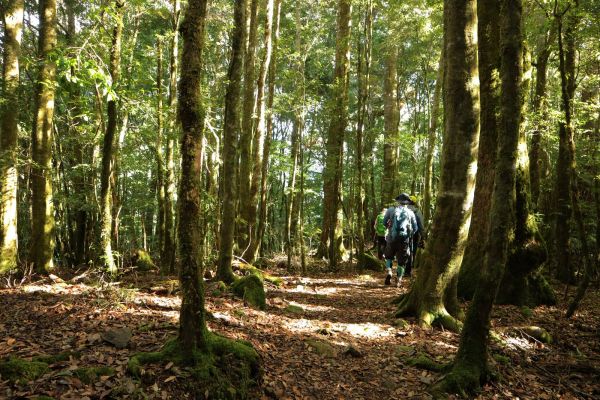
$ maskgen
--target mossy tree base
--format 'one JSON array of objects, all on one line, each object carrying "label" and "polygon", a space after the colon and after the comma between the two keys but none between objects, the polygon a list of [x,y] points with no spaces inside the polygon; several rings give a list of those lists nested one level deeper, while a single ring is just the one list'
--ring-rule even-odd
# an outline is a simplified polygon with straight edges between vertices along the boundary
[{"label": "mossy tree base", "polygon": [[179,365],[187,367],[193,379],[186,380],[188,386],[187,389],[197,398],[204,398],[208,391],[210,399],[252,399],[253,391],[258,387],[261,375],[258,354],[248,342],[232,340],[212,333],[207,333],[207,347],[206,351],[195,350],[190,361],[189,352],[182,348],[178,340],[173,340],[167,343],[160,352],[140,353],[129,359],[128,370],[134,376],[142,375],[142,366],[146,364],[169,361]]},{"label": "mossy tree base", "polygon": [[462,365],[454,364],[448,374],[440,381],[429,390],[435,399],[447,399],[449,394],[457,394],[465,398],[474,398],[476,394],[484,383],[489,380],[489,376],[488,372],[483,370],[475,365]]},{"label": "mossy tree base", "polygon": [[409,316],[416,316],[418,324],[421,328],[429,328],[433,326],[439,326],[453,332],[460,332],[462,325],[461,321],[450,314],[443,305],[430,305],[423,301],[416,300],[417,294],[414,290],[399,298],[398,307],[395,316],[399,318]]}]

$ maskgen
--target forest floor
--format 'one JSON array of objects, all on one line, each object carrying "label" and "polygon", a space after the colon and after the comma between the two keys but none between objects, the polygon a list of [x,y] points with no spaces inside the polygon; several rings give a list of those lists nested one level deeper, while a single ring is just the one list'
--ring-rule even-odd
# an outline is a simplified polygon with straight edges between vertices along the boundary
[{"label": "forest floor", "polygon": [[[421,329],[411,320],[394,319],[394,298],[408,290],[412,280],[405,279],[401,288],[383,286],[383,274],[360,275],[347,273],[330,274],[313,270],[309,277],[290,276],[282,269],[273,268],[272,273],[284,278],[282,287],[268,286],[266,310],[258,312],[227,293],[221,294],[208,285],[206,307],[210,313],[209,328],[229,337],[249,340],[261,355],[264,375],[258,399],[428,399],[427,389],[443,375],[409,366],[409,359],[421,353],[441,362],[450,361],[458,348],[458,334],[438,329]],[[51,362],[46,373],[34,380],[12,383],[0,375],[0,398],[17,399],[47,396],[57,399],[145,398],[150,399],[185,399],[185,371],[167,362],[146,366],[141,381],[133,379],[126,372],[127,360],[137,352],[157,350],[177,332],[179,301],[176,292],[176,282],[157,275],[132,275],[117,284],[96,284],[66,281],[54,276],[0,291],[0,359],[10,356],[26,359],[65,352],[77,352],[64,359]],[[564,318],[563,286],[557,286],[561,291],[561,300],[556,307],[540,307],[532,310],[509,306],[498,306],[494,308],[493,328],[503,340],[492,345],[493,364],[499,378],[484,387],[477,399],[575,399],[600,398],[600,295],[597,290],[590,290],[578,313],[570,321]],[[125,348],[119,349],[103,340],[107,330],[128,327],[133,335]],[[553,344],[542,344],[517,328],[530,325],[544,327],[554,338]],[[112,368],[92,373],[81,373],[82,369],[102,366]]]}]

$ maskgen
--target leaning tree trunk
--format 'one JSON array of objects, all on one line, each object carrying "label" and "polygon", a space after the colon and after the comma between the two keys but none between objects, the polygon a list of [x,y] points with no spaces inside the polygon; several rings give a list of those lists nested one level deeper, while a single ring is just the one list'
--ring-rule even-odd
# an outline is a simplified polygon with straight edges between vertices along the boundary
[{"label": "leaning tree trunk", "polygon": [[[112,249],[112,237],[111,233],[112,223],[112,204],[111,181],[113,173],[113,156],[115,144],[115,138],[117,126],[117,100],[114,94],[109,100],[107,106],[107,120],[106,131],[104,136],[102,158],[100,204],[100,231],[99,235],[100,247],[100,259],[102,264],[108,272],[114,275],[117,273],[117,267],[114,260]],[[123,25],[123,10],[125,3],[121,0],[115,0],[115,6],[116,10],[115,17],[109,67],[112,80],[112,87],[115,92],[120,80],[121,56],[121,44]]]},{"label": "leaning tree trunk", "polygon": [[531,74],[531,65],[529,53],[525,52],[523,62],[523,73],[521,111],[522,120],[519,136],[517,162],[515,182],[515,231],[514,238],[509,245],[510,249],[505,272],[496,299],[496,304],[511,304],[521,306],[535,306],[543,304],[556,304],[556,299],[552,288],[541,273],[541,269],[547,258],[547,249],[543,238],[538,228],[537,222],[533,214],[530,189],[529,157],[524,120],[527,113],[525,97],[528,92]]},{"label": "leaning tree trunk", "polygon": [[576,84],[576,56],[575,37],[578,20],[575,10],[568,10],[567,19],[564,29],[564,38],[562,31],[563,25],[562,16],[557,16],[559,48],[564,54],[559,57],[561,63],[561,91],[563,99],[561,104],[566,120],[559,122],[559,151],[556,166],[556,180],[554,189],[556,194],[556,208],[554,228],[554,248],[556,271],[557,278],[566,283],[575,283],[575,270],[570,255],[570,230],[572,214],[572,205],[570,193],[572,175],[572,167],[574,160],[571,156],[570,147],[574,146],[573,128],[571,120],[572,116],[572,101],[574,97]]},{"label": "leaning tree trunk", "polygon": [[175,253],[176,247],[175,243],[174,212],[175,179],[174,172],[175,168],[174,157],[175,138],[177,137],[176,113],[177,99],[177,79],[178,67],[180,4],[180,0],[172,0],[173,9],[172,18],[172,33],[170,55],[169,86],[169,93],[168,98],[169,110],[168,129],[165,152],[166,162],[164,185],[165,198],[164,245],[161,251],[161,260],[165,269],[171,273],[175,272]]},{"label": "leaning tree trunk", "polygon": [[37,84],[36,111],[32,141],[32,165],[31,169],[32,233],[30,245],[30,260],[33,264],[36,271],[40,273],[46,273],[54,268],[53,259],[55,226],[53,200],[52,175],[52,161],[53,123],[56,69],[56,64],[53,59],[53,53],[57,44],[56,27],[56,0],[40,0],[39,7],[40,32],[39,37],[39,56],[41,61]]},{"label": "leaning tree trunk", "polygon": [[433,98],[431,108],[432,106],[428,130],[427,152],[425,168],[425,173],[424,192],[422,208],[423,212],[423,223],[427,226],[431,217],[433,192],[433,161],[437,136],[437,130],[439,114],[444,68],[444,52],[442,48],[439,62]]},{"label": "leaning tree trunk", "polygon": [[24,6],[24,0],[10,0],[3,4],[3,14],[4,34],[3,47],[4,51],[3,59],[2,101],[0,105],[0,191],[0,225],[0,276],[13,271],[17,269],[18,246],[17,223],[17,189],[18,185],[17,162],[18,119],[19,105],[19,62],[23,24]]},{"label": "leaning tree trunk", "polygon": [[500,7],[499,2],[487,2],[485,7],[477,7],[479,48],[478,46],[480,91],[481,101],[481,111],[480,115],[481,123],[477,164],[477,175],[470,229],[465,252],[459,274],[458,289],[458,295],[462,298],[471,299],[475,291],[481,268],[481,264],[485,251],[485,241],[480,239],[488,236],[489,218],[494,181],[498,126],[497,111],[499,96],[500,43],[499,28],[497,19]]},{"label": "leaning tree trunk", "polygon": [[322,255],[328,255],[330,268],[334,270],[337,266],[337,260],[341,258],[344,252],[341,215],[341,201],[342,193],[341,189],[343,169],[343,145],[347,123],[349,55],[351,23],[351,13],[352,5],[350,0],[338,0],[338,7],[334,80],[332,98],[332,106],[330,110],[331,119],[327,134],[325,165],[323,173],[323,188],[324,192],[323,207],[323,218],[320,251]]},{"label": "leaning tree trunk", "polygon": [[442,154],[440,187],[429,240],[422,256],[421,270],[410,292],[401,300],[397,315],[415,315],[421,325],[429,326],[433,323],[439,323],[451,329],[458,329],[458,323],[449,313],[446,305],[454,306],[456,300],[449,296],[445,296],[447,290],[455,290],[452,285],[461,263],[469,227],[475,180],[479,130],[479,86],[472,83],[477,81],[477,38],[476,33],[477,19],[475,1],[446,0],[444,4],[444,44],[445,48],[444,95],[445,133]]},{"label": "leaning tree trunk", "polygon": [[192,358],[195,350],[207,350],[208,332],[205,319],[203,278],[203,262],[201,258],[201,230],[199,224],[201,216],[201,189],[204,115],[201,88],[202,55],[207,7],[207,0],[190,0],[181,27],[183,46],[181,61],[181,74],[179,86],[178,116],[182,127],[181,144],[181,174],[178,201],[178,241],[180,259],[179,264],[179,278],[181,283],[182,301],[180,316],[179,340],[185,356]]},{"label": "leaning tree trunk", "polygon": [[242,256],[248,263],[253,263],[257,256],[258,249],[257,216],[259,206],[258,197],[260,188],[262,168],[264,157],[266,118],[266,105],[265,92],[267,88],[267,80],[272,53],[272,33],[274,6],[274,0],[267,0],[264,33],[265,53],[260,68],[257,86],[257,95],[256,99],[257,107],[257,120],[253,142],[253,159],[252,166],[253,166],[249,196],[248,219],[247,218],[248,230],[248,244]]},{"label": "leaning tree trunk", "polygon": [[238,155],[237,151],[239,132],[239,116],[241,85],[242,65],[244,54],[244,45],[245,29],[244,24],[245,0],[236,0],[234,11],[234,29],[232,35],[232,50],[228,73],[228,85],[225,100],[225,107],[223,141],[223,158],[224,162],[222,175],[222,209],[220,223],[220,247],[219,262],[217,272],[217,278],[227,283],[232,283],[235,279],[232,269],[235,215],[232,215],[235,205],[235,160]]},{"label": "leaning tree trunk", "polygon": [[[487,343],[489,334],[490,316],[494,300],[504,269],[507,258],[509,241],[514,229],[515,174],[519,134],[521,105],[518,100],[520,96],[522,43],[521,30],[521,14],[522,8],[520,0],[502,0],[500,11],[500,25],[502,53],[500,72],[502,90],[500,100],[500,123],[498,127],[498,144],[492,200],[491,216],[484,265],[473,301],[469,308],[461,336],[459,348],[450,373],[436,387],[448,392],[473,394],[489,377]],[[492,7],[494,0],[479,0],[478,9]]]},{"label": "leaning tree trunk", "polygon": [[384,205],[392,203],[394,198],[398,195],[397,190],[397,172],[398,168],[397,151],[399,144],[398,129],[399,117],[397,97],[397,68],[398,48],[395,44],[391,44],[386,55],[384,87],[384,145],[381,200]]}]

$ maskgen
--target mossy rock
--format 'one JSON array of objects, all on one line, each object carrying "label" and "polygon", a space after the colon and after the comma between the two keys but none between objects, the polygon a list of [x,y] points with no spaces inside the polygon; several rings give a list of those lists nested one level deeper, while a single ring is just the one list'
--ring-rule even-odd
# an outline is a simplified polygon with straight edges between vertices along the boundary
[{"label": "mossy rock", "polygon": [[289,304],[285,309],[286,312],[293,314],[301,314],[305,311],[304,310],[302,307]]},{"label": "mossy rock", "polygon": [[279,287],[283,284],[283,280],[281,278],[273,276],[258,268],[254,266],[249,264],[242,263],[237,266],[237,268],[242,271],[246,274],[257,275],[261,280],[266,281],[278,287]]},{"label": "mossy rock", "polygon": [[259,309],[264,310],[266,307],[266,297],[263,282],[259,276],[252,274],[238,279],[230,286],[234,294],[241,298],[248,304]]},{"label": "mossy rock", "polygon": [[207,392],[210,399],[252,399],[256,397],[254,392],[257,388],[261,373],[258,354],[249,342],[232,340],[219,335],[207,332],[207,349],[203,351],[187,351],[181,348],[180,343],[176,340],[169,341],[161,351],[152,353],[140,353],[130,359],[128,365],[128,371],[135,376],[140,376],[144,364],[170,361],[187,368],[192,378],[185,381],[184,389],[194,394],[196,398],[204,398]]},{"label": "mossy rock", "polygon": [[358,264],[361,269],[368,270],[378,272],[384,271],[385,267],[384,262],[380,260],[372,254],[367,252],[368,253],[358,254]]},{"label": "mossy rock", "polygon": [[133,258],[133,264],[138,270],[143,271],[149,271],[158,269],[149,253],[143,250],[139,249],[134,252]]},{"label": "mossy rock", "polygon": [[305,342],[318,354],[327,357],[334,357],[336,353],[334,347],[330,344],[326,342],[314,339],[307,339]]},{"label": "mossy rock", "polygon": [[49,367],[47,363],[39,361],[29,361],[14,357],[10,357],[1,361],[0,362],[0,375],[3,380],[6,379],[12,382],[25,382],[32,381],[37,379],[49,371]]},{"label": "mossy rock", "polygon": [[90,384],[98,381],[101,376],[111,376],[115,373],[114,369],[109,367],[103,366],[99,366],[97,367],[90,367],[80,368],[73,371],[73,375],[79,379],[86,384]]},{"label": "mossy rock", "polygon": [[536,326],[526,326],[524,327],[520,327],[516,329],[520,331],[544,344],[550,344],[553,342],[553,338],[549,332],[543,328]]}]

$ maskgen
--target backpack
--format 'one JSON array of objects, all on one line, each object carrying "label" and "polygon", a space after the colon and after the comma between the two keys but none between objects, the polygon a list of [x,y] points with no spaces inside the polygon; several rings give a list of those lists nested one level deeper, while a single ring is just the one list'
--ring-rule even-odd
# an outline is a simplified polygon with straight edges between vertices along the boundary
[{"label": "backpack", "polygon": [[376,234],[379,236],[385,236],[387,231],[387,228],[384,223],[384,215],[380,214],[377,216],[376,223]]},{"label": "backpack", "polygon": [[395,211],[390,231],[392,240],[401,239],[406,239],[410,237],[412,233],[412,227],[408,210],[405,206],[395,207]]}]

